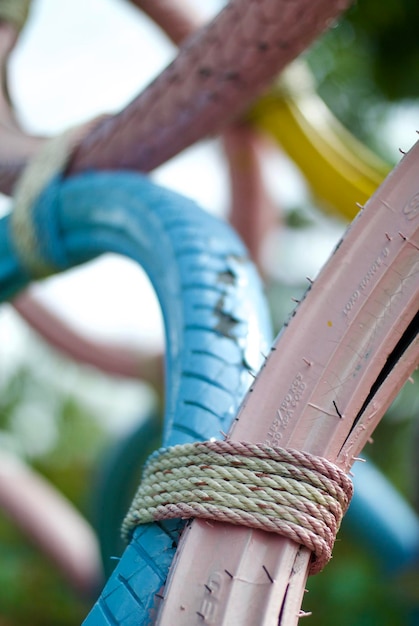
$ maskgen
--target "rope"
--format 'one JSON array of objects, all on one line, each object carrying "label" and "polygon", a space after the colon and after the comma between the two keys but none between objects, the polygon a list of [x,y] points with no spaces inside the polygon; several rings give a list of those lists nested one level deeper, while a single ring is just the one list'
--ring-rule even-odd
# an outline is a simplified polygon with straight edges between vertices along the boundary
[{"label": "rope", "polygon": [[0,21],[12,22],[20,31],[23,27],[28,17],[31,1],[32,0],[0,0]]},{"label": "rope", "polygon": [[37,224],[34,214],[36,203],[52,179],[63,172],[75,148],[81,140],[105,116],[101,116],[84,124],[70,129],[51,139],[47,140],[38,153],[28,164],[16,185],[14,192],[14,204],[11,219],[11,236],[16,253],[22,265],[32,278],[43,278],[63,268],[58,266],[52,261],[48,252],[49,246],[43,244],[54,235],[48,232],[50,224],[41,220],[41,224]]},{"label": "rope", "polygon": [[352,497],[352,483],[343,471],[326,459],[296,450],[270,447],[263,444],[240,443],[228,441],[210,441],[175,446],[157,451],[148,460],[140,486],[122,526],[122,534],[128,540],[136,525],[163,519],[198,517],[275,532],[307,547],[315,554],[310,569],[311,574],[319,572],[330,559],[334,542],[340,523]]}]

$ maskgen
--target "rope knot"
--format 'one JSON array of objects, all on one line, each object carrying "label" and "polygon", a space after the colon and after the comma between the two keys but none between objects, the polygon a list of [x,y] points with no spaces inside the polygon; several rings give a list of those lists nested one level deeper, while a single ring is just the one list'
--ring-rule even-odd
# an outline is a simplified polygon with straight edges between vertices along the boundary
[{"label": "rope knot", "polygon": [[263,444],[242,443],[227,441],[209,441],[176,446],[156,451],[147,462],[141,483],[122,527],[123,536],[128,539],[136,525],[163,519],[200,517],[277,533],[305,546],[313,552],[310,574],[321,571],[330,558],[335,538],[343,516],[347,509],[352,495],[352,482],[342,470],[326,459],[296,450],[273,447]]}]

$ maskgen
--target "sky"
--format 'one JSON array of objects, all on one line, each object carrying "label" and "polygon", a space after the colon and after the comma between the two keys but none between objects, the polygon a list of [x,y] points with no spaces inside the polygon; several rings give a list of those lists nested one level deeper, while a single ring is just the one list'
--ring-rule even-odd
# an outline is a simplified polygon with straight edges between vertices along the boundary
[{"label": "sky", "polygon": [[[119,111],[170,62],[176,53],[175,48],[151,21],[126,0],[73,0],[69,2],[57,2],[53,0],[33,0],[31,14],[10,63],[10,88],[14,104],[22,124],[31,132],[52,135],[104,112]],[[35,289],[40,296],[83,332],[116,341],[130,342],[134,339],[139,345],[161,343],[161,316],[154,294],[141,270],[130,261],[115,257],[106,257],[85,267],[48,280]],[[223,214],[227,202],[226,176],[217,142],[204,142],[157,170],[153,177],[159,182],[196,200],[207,209],[217,214]],[[205,0],[204,9],[208,17],[222,6],[221,0]]]}]

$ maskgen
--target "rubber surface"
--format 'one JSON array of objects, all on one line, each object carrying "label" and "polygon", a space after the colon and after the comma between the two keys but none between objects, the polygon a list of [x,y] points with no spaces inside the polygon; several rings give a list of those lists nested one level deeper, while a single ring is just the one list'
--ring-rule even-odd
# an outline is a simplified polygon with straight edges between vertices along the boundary
[{"label": "rubber surface", "polygon": [[91,491],[92,495],[90,502],[92,522],[98,536],[103,567],[106,578],[112,573],[120,556],[126,545],[121,536],[121,525],[137,489],[141,476],[142,469],[149,455],[161,446],[162,440],[162,417],[153,409],[138,425],[116,442],[112,442],[99,464]]},{"label": "rubber surface", "polygon": [[354,469],[354,497],[342,523],[342,528],[350,534],[364,550],[366,554],[370,554],[379,564],[384,575],[397,575],[409,570],[419,569],[419,519],[416,512],[369,459],[364,463],[358,463]]},{"label": "rubber surface", "polygon": [[[54,181],[42,195],[34,210],[34,219],[45,257],[60,270],[82,263],[108,251],[124,254],[141,263],[153,283],[162,307],[166,333],[166,410],[163,445],[222,437],[222,431],[227,431],[243,397],[262,361],[270,340],[270,327],[259,280],[242,244],[229,226],[198,209],[195,204],[150,183],[146,178],[133,174],[88,173],[70,179]],[[91,614],[85,624],[148,624],[149,615],[173,557],[182,522],[145,525],[138,530]],[[9,218],[0,221],[0,295],[5,298],[30,281],[30,275],[20,265],[9,236]]]},{"label": "rubber surface", "polygon": [[[406,155],[353,223],[287,323],[286,329],[276,340],[260,374],[252,385],[229,434],[231,441],[260,442],[303,450],[328,459],[348,472],[392,400],[419,363],[419,276],[418,272],[419,226],[417,165],[419,143]],[[210,525],[201,520],[195,520],[183,535],[166,587],[158,621],[159,626],[192,626],[199,618],[224,626],[232,624],[275,626],[280,623],[289,626],[297,623],[311,557],[310,550],[280,536],[217,522]]]},{"label": "rubber surface", "polygon": [[360,204],[364,204],[376,190],[389,172],[390,167],[344,128],[315,91],[314,79],[303,63],[297,61],[284,71],[275,85],[258,101],[249,114],[248,119],[273,138],[294,162],[303,175],[320,206],[348,220],[355,218]]},{"label": "rubber surface", "polygon": [[[381,569],[386,576],[394,576],[419,565],[419,518],[415,511],[390,482],[378,467],[368,458],[366,463],[358,463],[353,470],[354,493],[351,503],[342,523],[342,539],[349,535],[362,546],[366,553],[379,563]],[[151,413],[141,423],[114,445],[106,454],[93,490],[94,523],[99,537],[105,572],[108,577],[115,567],[114,557],[122,552],[123,543],[120,534],[121,524],[133,497],[140,478],[142,468],[150,453],[159,447],[161,442],[161,420],[157,414]]]},{"label": "rubber surface", "polygon": [[231,0],[213,21],[183,43],[176,59],[130,104],[120,113],[103,121],[82,141],[71,162],[68,171],[74,173],[94,167],[101,169],[135,169],[150,171],[196,141],[220,131],[234,118],[241,114],[269,84],[284,67],[304,50],[352,3],[348,0]]},{"label": "rubber surface", "polygon": [[[267,0],[231,0],[215,19],[198,33],[191,36],[183,45],[175,61],[121,112],[103,121],[82,143],[74,155],[68,173],[74,173],[93,169],[122,169],[150,171],[196,141],[219,132],[245,111],[248,107],[284,67],[308,47],[351,4],[350,0]],[[0,163],[0,188],[5,193],[10,193],[28,158],[38,146],[37,138],[22,134],[21,139],[26,145],[26,150],[17,157]]]},{"label": "rubber surface", "polygon": [[[168,414],[169,426],[165,433],[166,440],[182,441],[221,435],[211,403],[214,396],[223,430],[227,430],[228,423],[235,414],[239,397],[250,381],[247,369],[261,359],[262,330],[253,321],[266,318],[254,271],[245,258],[243,248],[229,228],[197,210],[195,206],[135,175],[88,174],[71,181],[56,181],[45,193],[35,209],[35,217],[48,259],[62,268],[84,261],[106,250],[125,252],[147,267],[156,287],[160,286],[168,336],[173,338],[173,345],[168,344],[172,368],[168,370],[169,406],[184,407],[185,413],[179,416]],[[163,583],[176,546],[179,527],[177,523],[146,526],[139,530],[90,617],[91,623],[148,623],[155,601],[155,594]],[[8,219],[0,223],[1,250],[2,292],[12,292],[11,278],[22,285],[31,279],[18,264],[8,237]],[[210,428],[204,420],[191,431],[186,423],[192,413],[191,406],[195,406],[194,416],[209,414]],[[187,339],[191,333],[205,339],[197,350]],[[177,369],[178,359],[183,360],[179,385],[171,376]],[[237,398],[229,401],[227,389],[230,380]],[[213,349],[217,342],[223,356],[210,351],[210,342]],[[185,336],[176,334],[176,329],[185,329]],[[183,290],[186,299],[178,298],[179,290]],[[145,601],[136,589],[146,592]],[[196,300],[190,299],[189,292],[195,295]],[[255,351],[254,360],[248,350]],[[140,553],[144,562],[138,562]]]}]

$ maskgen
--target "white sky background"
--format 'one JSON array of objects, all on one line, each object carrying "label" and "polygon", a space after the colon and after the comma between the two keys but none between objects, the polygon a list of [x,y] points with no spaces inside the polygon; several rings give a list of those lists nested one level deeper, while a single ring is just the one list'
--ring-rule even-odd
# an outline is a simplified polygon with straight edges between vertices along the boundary
[{"label": "white sky background", "polygon": [[[175,54],[175,48],[154,24],[135,7],[123,0],[72,0],[68,3],[49,0],[34,0],[29,23],[24,30],[10,64],[10,87],[14,103],[23,124],[32,133],[55,134],[70,126],[91,118],[100,113],[117,111],[125,105],[169,63]],[[44,299],[83,331],[97,336],[119,341],[136,341],[139,345],[161,343],[160,311],[152,291],[142,273],[133,263],[124,259],[107,257],[92,264],[88,268],[78,269],[48,281],[39,291]],[[226,205],[226,181],[218,147],[215,142],[206,142],[190,150],[156,172],[156,180],[195,199],[204,207],[221,215]],[[222,6],[221,0],[205,0],[204,9],[208,17]]]}]

